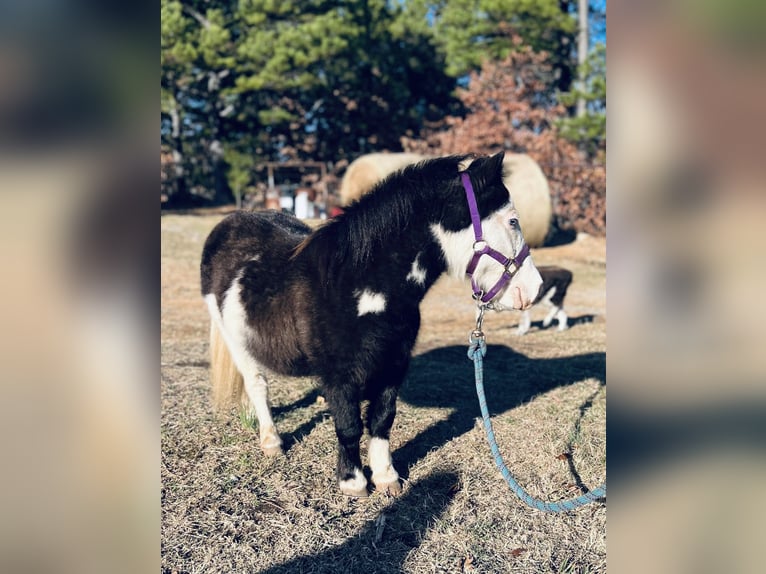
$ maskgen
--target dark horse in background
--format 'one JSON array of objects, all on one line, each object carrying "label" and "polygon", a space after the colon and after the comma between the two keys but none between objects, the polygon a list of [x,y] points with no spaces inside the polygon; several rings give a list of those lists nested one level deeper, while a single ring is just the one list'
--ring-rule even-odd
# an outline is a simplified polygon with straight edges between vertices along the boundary
[{"label": "dark horse in background", "polygon": [[[219,406],[239,402],[258,417],[261,449],[267,454],[281,453],[282,442],[271,418],[267,378],[270,373],[318,377],[334,421],[338,442],[337,480],[343,494],[365,496],[369,492],[360,457],[360,442],[363,432],[360,401],[369,400],[366,424],[370,436],[369,461],[375,489],[395,494],[401,491],[399,476],[390,459],[389,434],[395,416],[398,391],[406,373],[420,324],[419,303],[442,272],[463,278],[478,243],[487,244],[513,259],[525,246],[512,200],[503,182],[503,153],[490,157],[452,156],[425,161],[392,174],[338,217],[313,231],[294,217],[276,212],[236,212],[218,223],[205,242],[201,264],[201,288],[211,316],[211,372],[215,399]],[[542,280],[529,256],[513,272],[489,257],[481,257],[473,273],[475,284],[487,293],[505,272],[511,278],[492,300],[499,307],[527,309],[538,294]],[[469,174],[484,240],[477,243],[461,172]]]}]

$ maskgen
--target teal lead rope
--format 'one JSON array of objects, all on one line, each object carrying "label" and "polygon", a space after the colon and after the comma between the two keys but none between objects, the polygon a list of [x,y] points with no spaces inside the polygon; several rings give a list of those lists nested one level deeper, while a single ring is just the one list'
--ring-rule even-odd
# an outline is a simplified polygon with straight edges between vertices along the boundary
[{"label": "teal lead rope", "polygon": [[469,341],[468,357],[474,361],[476,388],[485,429],[487,437],[496,465],[512,491],[519,499],[529,506],[544,512],[555,513],[571,511],[590,503],[606,497],[606,484],[592,491],[571,499],[555,502],[546,502],[529,495],[517,482],[506,467],[497,445],[489,415],[483,385],[483,359],[486,354],[486,343],[481,329],[482,309],[477,324],[477,329],[472,332]]}]

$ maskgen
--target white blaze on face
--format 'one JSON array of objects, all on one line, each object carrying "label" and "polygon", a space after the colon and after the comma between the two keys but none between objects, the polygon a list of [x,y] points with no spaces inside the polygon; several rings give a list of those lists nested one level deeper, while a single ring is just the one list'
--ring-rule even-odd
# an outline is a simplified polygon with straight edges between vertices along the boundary
[{"label": "white blaze on face", "polygon": [[[510,269],[514,274],[506,289],[497,300],[499,306],[517,309],[528,309],[533,303],[537,296],[542,283],[542,279],[533,262],[532,257],[528,256],[517,271],[513,265]],[[509,220],[520,218],[512,203],[496,212],[483,223],[484,234],[490,245],[510,257],[514,256],[519,253],[524,244],[523,236],[520,230],[511,227]],[[495,265],[488,269],[487,273],[499,278],[503,271],[498,272],[499,265]]]},{"label": "white blaze on face", "polygon": [[358,316],[362,316],[366,314],[372,314],[381,313],[385,310],[386,304],[386,297],[381,293],[377,293],[367,289],[365,289],[358,295],[357,310]]},{"label": "white blaze on face", "polygon": [[[509,257],[515,256],[521,249],[524,243],[520,230],[512,228],[509,223],[510,218],[519,218],[511,201],[481,222],[484,240],[494,249]],[[449,232],[436,223],[430,227],[433,234],[439,242],[447,262],[449,274],[456,277],[464,277],[467,266],[473,255],[474,233],[472,225],[458,232]],[[542,280],[530,257],[527,257],[496,302],[503,307],[518,309],[527,309],[537,296]],[[474,273],[474,278],[481,289],[487,292],[496,284],[504,271],[502,265],[490,257],[486,255],[481,257]]]}]

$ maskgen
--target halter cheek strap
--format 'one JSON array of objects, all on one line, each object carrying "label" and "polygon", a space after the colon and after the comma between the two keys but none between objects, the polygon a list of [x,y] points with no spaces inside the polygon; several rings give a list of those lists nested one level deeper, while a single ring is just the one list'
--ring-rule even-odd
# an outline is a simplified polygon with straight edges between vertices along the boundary
[{"label": "halter cheek strap", "polygon": [[[461,179],[465,191],[475,238],[473,246],[473,255],[466,269],[466,274],[470,277],[474,299],[483,303],[489,303],[506,285],[521,266],[524,261],[529,255],[529,246],[525,243],[515,258],[509,258],[491,247],[483,237],[480,217],[474,190],[468,172],[461,172]],[[501,264],[505,269],[500,278],[490,290],[485,293],[480,289],[473,276],[480,259],[486,254]]]}]

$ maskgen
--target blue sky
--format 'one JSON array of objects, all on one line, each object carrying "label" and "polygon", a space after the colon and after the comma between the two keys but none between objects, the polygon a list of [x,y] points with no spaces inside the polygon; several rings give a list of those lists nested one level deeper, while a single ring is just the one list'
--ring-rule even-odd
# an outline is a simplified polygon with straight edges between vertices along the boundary
[{"label": "blue sky", "polygon": [[590,27],[590,38],[589,38],[591,46],[596,43],[601,43],[606,44],[606,0],[590,0],[589,3],[592,9],[596,10],[604,14],[603,22],[600,22],[592,20]]}]

